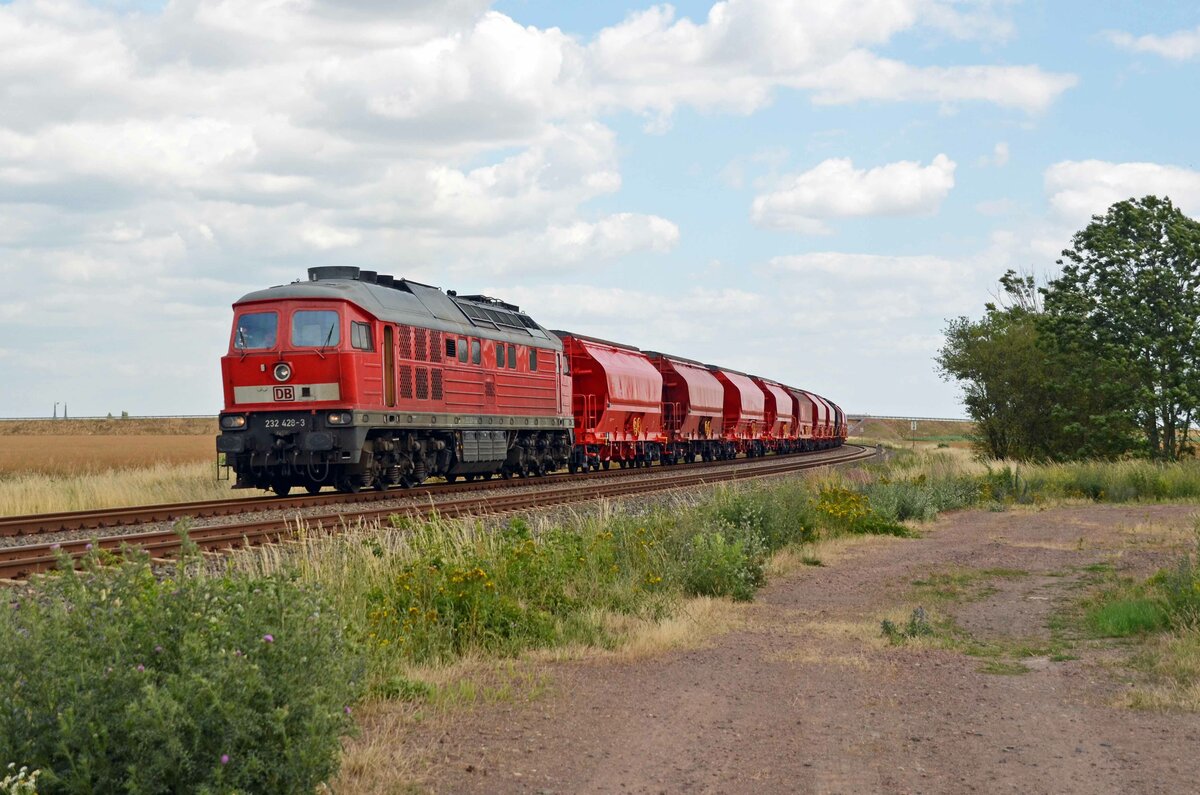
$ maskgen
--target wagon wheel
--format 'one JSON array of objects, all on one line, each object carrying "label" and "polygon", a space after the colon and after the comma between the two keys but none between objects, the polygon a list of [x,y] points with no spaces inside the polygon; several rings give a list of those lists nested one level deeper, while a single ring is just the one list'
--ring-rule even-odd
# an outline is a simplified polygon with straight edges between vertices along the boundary
[{"label": "wagon wheel", "polygon": [[318,483],[310,483],[305,485],[305,489],[309,495],[315,495],[319,493],[322,488],[322,484]]},{"label": "wagon wheel", "polygon": [[281,497],[287,497],[291,489],[291,484],[285,481],[277,480],[272,482],[270,488],[275,494]]}]

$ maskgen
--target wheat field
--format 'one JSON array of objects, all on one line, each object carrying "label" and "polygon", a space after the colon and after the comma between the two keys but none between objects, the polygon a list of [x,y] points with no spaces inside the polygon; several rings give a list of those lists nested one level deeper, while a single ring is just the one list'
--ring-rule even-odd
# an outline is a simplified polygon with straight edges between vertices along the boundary
[{"label": "wheat field", "polygon": [[0,515],[4,516],[257,495],[257,491],[230,491],[230,482],[217,480],[215,443],[216,427],[215,419],[111,420],[31,420],[0,423]]}]

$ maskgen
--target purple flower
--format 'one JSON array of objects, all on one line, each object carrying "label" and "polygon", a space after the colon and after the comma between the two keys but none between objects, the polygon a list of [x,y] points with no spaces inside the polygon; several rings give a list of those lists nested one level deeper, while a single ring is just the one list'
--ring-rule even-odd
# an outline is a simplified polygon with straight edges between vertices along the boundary
[{"label": "purple flower", "polygon": [[265,634],[263,637],[263,641],[267,643],[274,643],[274,638],[272,634]]},{"label": "purple flower", "polygon": [[230,760],[229,754],[222,754],[220,758],[220,763],[225,766]]},{"label": "purple flower", "polygon": [[50,550],[55,551],[59,550],[61,546],[61,544],[57,542],[50,544]]},{"label": "purple flower", "polygon": [[163,647],[160,645],[156,645],[154,649],[155,653],[161,654],[163,651]]},{"label": "purple flower", "polygon": [[93,548],[93,544],[89,542],[85,546],[85,551],[91,551]]},{"label": "purple flower", "polygon": [[352,712],[352,708],[348,705],[344,707],[344,711],[346,715],[350,715]]},{"label": "purple flower", "polygon": [[145,668],[143,664],[138,664],[135,669],[139,672],[144,672]]},{"label": "purple flower", "polygon": [[235,649],[234,654],[235,657],[239,657],[243,656],[243,652],[240,650],[236,650]]}]

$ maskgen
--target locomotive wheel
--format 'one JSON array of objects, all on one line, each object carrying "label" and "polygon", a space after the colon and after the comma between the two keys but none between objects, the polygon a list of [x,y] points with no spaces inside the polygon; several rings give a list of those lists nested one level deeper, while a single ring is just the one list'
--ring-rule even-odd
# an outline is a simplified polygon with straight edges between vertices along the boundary
[{"label": "locomotive wheel", "polygon": [[445,475],[445,480],[447,484],[452,484],[456,482],[459,476],[453,473],[449,473]]},{"label": "locomotive wheel", "polygon": [[601,464],[601,468],[606,471],[610,469],[611,460],[604,460]]},{"label": "locomotive wheel", "polygon": [[512,472],[509,468],[504,468],[500,471],[500,475],[503,480],[509,480],[512,476]]},{"label": "locomotive wheel", "polygon": [[309,495],[315,495],[319,493],[322,488],[322,484],[311,483],[305,485],[305,489]]},{"label": "locomotive wheel", "polygon": [[277,496],[286,497],[290,492],[291,488],[291,484],[284,481],[276,481],[271,484],[271,489]]},{"label": "locomotive wheel", "polygon": [[358,478],[354,476],[349,476],[351,477],[344,478],[339,482],[337,488],[339,492],[352,494],[359,493],[361,486]]}]

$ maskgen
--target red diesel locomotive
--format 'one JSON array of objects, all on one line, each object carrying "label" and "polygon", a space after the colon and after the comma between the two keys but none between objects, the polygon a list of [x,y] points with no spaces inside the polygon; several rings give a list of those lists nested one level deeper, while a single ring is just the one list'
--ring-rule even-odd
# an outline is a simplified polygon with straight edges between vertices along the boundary
[{"label": "red diesel locomotive", "polygon": [[845,438],[845,416],[838,407],[813,394],[723,368],[567,332],[546,330],[515,306],[482,295],[461,296],[422,284],[352,267],[310,267],[308,280],[250,293],[236,302],[228,352],[221,360],[225,399],[216,447],[237,475],[235,488],[262,488],[285,494],[297,486],[314,493],[329,485],[344,491],[417,484],[434,475],[448,479],[543,474],[565,467],[570,471],[619,465],[647,466],[656,460],[668,464],[835,446]]}]

